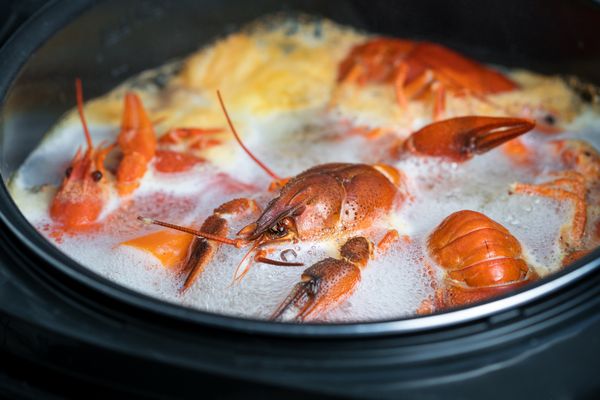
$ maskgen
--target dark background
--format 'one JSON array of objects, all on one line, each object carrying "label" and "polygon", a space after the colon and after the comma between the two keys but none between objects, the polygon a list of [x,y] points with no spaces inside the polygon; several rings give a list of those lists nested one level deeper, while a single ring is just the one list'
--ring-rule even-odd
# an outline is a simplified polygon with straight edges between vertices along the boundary
[{"label": "dark background", "polygon": [[49,1],[47,0],[0,0],[0,44],[3,44],[14,31],[32,14]]}]

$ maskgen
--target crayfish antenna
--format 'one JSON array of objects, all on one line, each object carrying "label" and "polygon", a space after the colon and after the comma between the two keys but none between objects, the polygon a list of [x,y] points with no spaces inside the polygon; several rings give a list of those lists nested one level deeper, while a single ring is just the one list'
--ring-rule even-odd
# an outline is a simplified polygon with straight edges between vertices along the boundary
[{"label": "crayfish antenna", "polygon": [[452,161],[461,162],[468,160],[475,155],[484,153],[535,128],[535,121],[521,118],[467,116],[448,119],[427,125],[410,136],[404,143],[404,149],[414,154],[445,158]]},{"label": "crayfish antenna", "polygon": [[75,81],[76,93],[77,107],[79,116],[83,126],[84,132],[88,147],[88,151],[91,151],[93,148],[93,143],[91,137],[84,114],[83,110],[83,106],[84,102],[83,99],[83,94],[82,83],[80,78],[76,78]]},{"label": "crayfish antenna", "polygon": [[260,257],[255,257],[255,261],[258,262],[262,263],[276,266],[291,267],[295,267],[304,266],[304,263],[298,262],[293,262],[281,261],[268,258],[263,256],[258,256]]},{"label": "crayfish antenna", "polygon": [[161,226],[172,229],[187,233],[210,240],[216,241],[222,243],[234,246],[238,248],[243,247],[247,242],[242,239],[231,239],[213,234],[192,229],[192,228],[185,227],[145,217],[139,216],[136,218],[145,224]]},{"label": "crayfish antenna", "polygon": [[258,166],[262,169],[272,178],[276,181],[284,181],[284,179],[279,176],[275,173],[262,162],[245,146],[237,132],[232,122],[224,104],[222,97],[219,90],[217,90],[217,95],[223,112],[225,116],[229,126],[235,138],[244,151],[248,154],[251,159],[256,162]]}]

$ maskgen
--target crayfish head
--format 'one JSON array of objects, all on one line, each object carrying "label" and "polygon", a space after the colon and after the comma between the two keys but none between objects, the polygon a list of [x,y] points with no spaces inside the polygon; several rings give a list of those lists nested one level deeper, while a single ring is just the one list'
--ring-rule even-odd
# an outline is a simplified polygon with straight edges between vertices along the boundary
[{"label": "crayfish head", "polygon": [[248,240],[256,240],[260,245],[268,243],[283,241],[292,241],[298,238],[297,226],[293,216],[286,216],[281,219],[275,220],[272,224],[262,228],[257,221],[241,229],[238,233],[238,237]]},{"label": "crayfish head", "polygon": [[50,215],[53,220],[61,224],[68,229],[76,229],[96,222],[102,211],[105,200],[106,186],[105,172],[102,163],[104,156],[104,151],[100,150],[97,155],[91,148],[83,154],[79,150],[65,172],[65,176],[50,206]]},{"label": "crayfish head", "polygon": [[340,212],[345,194],[344,186],[335,175],[336,171],[341,172],[351,164],[324,164],[312,168],[291,179],[281,190],[279,196],[271,200],[257,220],[240,231],[239,235],[246,240],[253,241],[262,236],[267,240],[287,241],[312,239],[329,235],[334,232],[340,222]]},{"label": "crayfish head", "polygon": [[275,265],[284,266],[300,266],[304,264],[300,263],[290,263],[283,261],[278,261],[269,259],[261,255],[262,250],[255,252],[257,250],[275,243],[291,241],[298,237],[295,223],[292,217],[287,216],[280,219],[265,228],[261,227],[260,220],[245,227],[238,233],[238,237],[247,242],[253,242],[252,246],[242,259],[234,274],[233,282],[238,282],[246,275],[250,268],[251,263],[245,262],[251,254],[255,254],[254,261]]},{"label": "crayfish head", "polygon": [[104,168],[104,159],[113,146],[94,148],[83,110],[83,91],[80,79],[76,79],[75,83],[77,102],[77,108],[87,145],[85,153],[79,149],[65,171],[65,176],[50,206],[50,215],[53,220],[58,222],[68,229],[72,229],[87,226],[97,221],[102,211],[106,196],[106,172]]},{"label": "crayfish head", "polygon": [[271,241],[288,240],[292,240],[297,237],[297,228],[296,223],[293,217],[289,216],[282,219],[278,221],[273,225],[265,232],[265,236]]}]

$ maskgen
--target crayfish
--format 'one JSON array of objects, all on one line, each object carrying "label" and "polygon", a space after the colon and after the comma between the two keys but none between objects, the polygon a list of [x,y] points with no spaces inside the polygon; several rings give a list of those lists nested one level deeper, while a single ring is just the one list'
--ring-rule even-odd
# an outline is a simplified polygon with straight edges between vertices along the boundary
[{"label": "crayfish", "polygon": [[417,42],[403,39],[375,38],[353,48],[339,66],[338,81],[345,83],[354,83],[362,86],[368,82],[390,84],[394,86],[398,104],[405,109],[409,100],[417,99],[428,94],[432,95],[434,100],[434,119],[438,120],[445,109],[446,91],[461,95],[468,95],[482,99],[487,95],[517,89],[517,84],[499,73],[440,45],[428,42]]},{"label": "crayfish", "polygon": [[[408,121],[414,122],[409,105],[413,101],[432,103],[432,120],[437,121],[443,119],[446,114],[453,115],[475,114],[517,116],[537,119],[537,130],[550,133],[558,132],[559,117],[566,118],[574,104],[555,104],[555,98],[569,98],[569,91],[563,83],[555,82],[545,87],[538,87],[539,83],[526,79],[517,83],[502,73],[479,63],[447,47],[431,42],[382,37],[376,37],[353,47],[339,65],[337,78],[338,82],[331,104],[335,105],[346,96],[347,87],[363,88],[367,85],[392,88],[400,111],[408,117]],[[454,104],[454,99],[461,98],[467,101]],[[447,107],[448,99],[452,99],[452,106]],[[351,89],[349,97],[354,97],[354,93]]]},{"label": "crayfish", "polygon": [[[151,162],[154,162],[154,167],[158,172],[169,173],[185,171],[203,160],[187,151],[177,151],[177,144],[184,142],[186,149],[200,149],[218,144],[216,139],[206,138],[212,134],[222,132],[221,128],[204,129],[196,128],[174,128],[168,131],[157,141],[152,123],[147,115],[140,98],[133,92],[126,93],[124,97],[124,109],[120,131],[114,144],[95,148],[87,125],[83,110],[83,93],[81,81],[76,79],[76,87],[77,107],[87,145],[85,152],[78,150],[66,169],[64,178],[50,206],[50,217],[68,231],[75,231],[97,224],[114,189],[120,197],[126,198],[137,189]],[[121,159],[112,175],[105,166],[105,158],[115,148],[120,149]]]},{"label": "crayfish", "polygon": [[[573,214],[570,225],[565,226],[561,235],[563,248],[567,256],[564,263],[568,263],[587,253],[594,247],[600,234],[599,226],[600,216],[600,209],[597,198],[589,195],[597,189],[600,178],[600,155],[594,147],[586,141],[574,139],[552,140],[544,145],[544,151],[551,157],[553,164],[562,169],[556,170],[550,173],[550,179],[540,183],[515,183],[511,188],[512,192],[528,195],[546,197],[562,202],[570,202],[573,207]],[[586,231],[589,236],[586,241]]]},{"label": "crayfish", "polygon": [[[363,235],[374,223],[389,214],[395,206],[400,206],[408,197],[404,173],[387,164],[368,164],[334,163],[315,166],[289,179],[281,179],[256,158],[242,143],[228,114],[219,92],[217,92],[222,109],[233,134],[244,149],[269,175],[276,179],[279,192],[266,206],[257,219],[240,230],[234,239],[227,237],[228,225],[227,218],[259,208],[253,199],[236,199],[219,206],[205,221],[199,230],[175,225],[149,218],[139,217],[144,223],[158,225],[189,233],[196,236],[189,248],[185,269],[189,272],[183,290],[190,286],[211,260],[220,245],[229,245],[237,247],[252,246],[247,254],[257,251],[254,261],[283,266],[299,266],[304,264],[282,262],[267,258],[261,249],[271,244],[293,241],[322,240],[332,238],[346,240],[340,249],[340,258],[327,258],[307,268],[290,294],[272,315],[272,319],[279,319],[291,312],[300,321],[318,317],[339,304],[351,294],[361,279],[361,271],[373,256],[375,245]],[[476,155],[487,151],[532,129],[535,124],[527,119],[484,117],[461,117],[431,124],[411,135],[405,143],[404,154],[430,157],[457,162],[465,161]],[[236,280],[242,277],[236,270]]]}]

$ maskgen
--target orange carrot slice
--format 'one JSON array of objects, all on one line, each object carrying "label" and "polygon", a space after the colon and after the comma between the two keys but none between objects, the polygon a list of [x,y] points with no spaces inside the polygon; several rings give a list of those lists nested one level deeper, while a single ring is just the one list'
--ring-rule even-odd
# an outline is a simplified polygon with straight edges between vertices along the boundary
[{"label": "orange carrot slice", "polygon": [[186,233],[176,232],[169,230],[162,230],[139,237],[120,243],[120,245],[129,246],[148,252],[154,256],[166,267],[171,267],[176,266],[183,262],[187,254],[187,251],[193,238],[193,236]]}]

